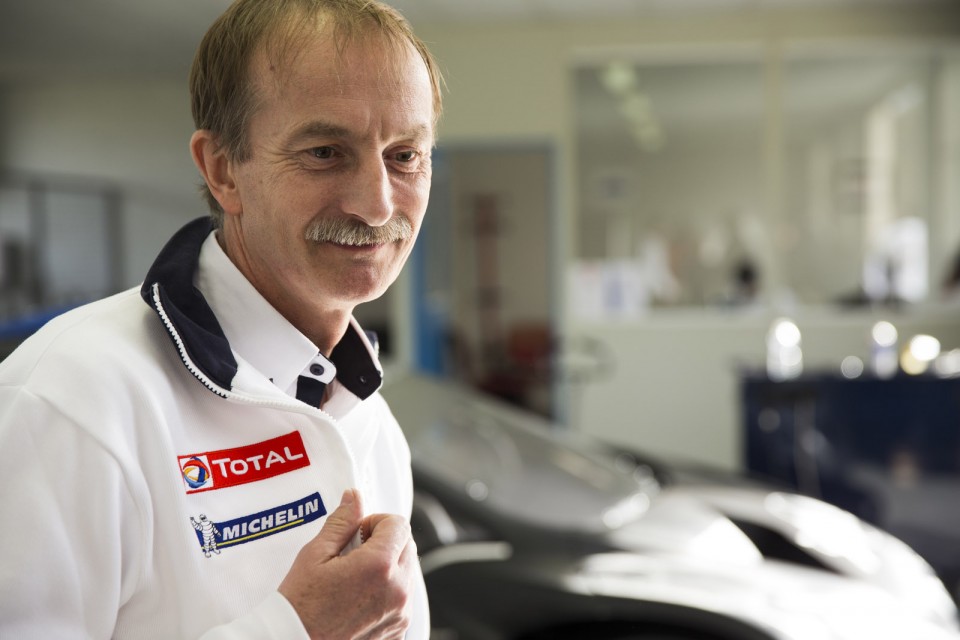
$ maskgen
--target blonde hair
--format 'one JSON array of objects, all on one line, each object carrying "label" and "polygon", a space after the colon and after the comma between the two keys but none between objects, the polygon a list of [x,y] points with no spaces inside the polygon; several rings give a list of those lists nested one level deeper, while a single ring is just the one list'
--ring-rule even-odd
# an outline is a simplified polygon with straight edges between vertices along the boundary
[{"label": "blonde hair", "polygon": [[[332,26],[338,51],[359,33],[378,33],[402,55],[411,44],[423,61],[429,73],[433,94],[434,122],[439,119],[442,109],[442,77],[435,59],[404,17],[392,7],[372,0],[237,0],[209,28],[198,47],[189,76],[192,115],[196,128],[212,131],[230,158],[241,162],[249,158],[248,122],[258,107],[258,94],[250,73],[251,61],[262,48],[283,55],[312,28],[316,28],[318,17]],[[222,226],[223,210],[204,183],[201,188],[217,227]]]}]

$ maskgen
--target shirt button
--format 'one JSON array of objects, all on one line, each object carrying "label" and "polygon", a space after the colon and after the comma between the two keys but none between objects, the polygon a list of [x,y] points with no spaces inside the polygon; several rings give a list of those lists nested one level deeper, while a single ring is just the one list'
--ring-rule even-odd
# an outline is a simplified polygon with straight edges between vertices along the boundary
[{"label": "shirt button", "polygon": [[312,364],[309,369],[310,373],[315,376],[320,376],[324,374],[324,369],[321,365],[317,364]]}]

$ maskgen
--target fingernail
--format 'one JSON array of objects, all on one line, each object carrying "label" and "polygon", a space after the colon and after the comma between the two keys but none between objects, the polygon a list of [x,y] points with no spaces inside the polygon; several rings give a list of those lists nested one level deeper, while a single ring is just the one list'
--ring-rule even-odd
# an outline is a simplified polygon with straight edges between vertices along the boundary
[{"label": "fingernail", "polygon": [[341,500],[341,505],[352,505],[355,501],[355,493],[353,489],[348,489],[344,491]]}]

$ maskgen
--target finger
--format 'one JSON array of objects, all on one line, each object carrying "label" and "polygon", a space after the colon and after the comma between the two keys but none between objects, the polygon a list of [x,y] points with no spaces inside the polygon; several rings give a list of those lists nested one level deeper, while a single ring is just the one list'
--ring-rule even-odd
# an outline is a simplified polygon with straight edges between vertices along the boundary
[{"label": "finger", "polygon": [[362,521],[362,506],[359,493],[354,489],[349,489],[344,492],[339,506],[327,518],[320,532],[314,542],[320,553],[328,559],[338,556],[354,537]]},{"label": "finger", "polygon": [[398,561],[398,569],[404,577],[406,588],[411,593],[416,589],[415,584],[420,574],[420,561],[416,545],[412,540],[404,549]]},{"label": "finger", "polygon": [[398,563],[402,568],[406,568],[415,566],[419,564],[419,558],[416,544],[412,538],[411,538],[401,553]]},{"label": "finger", "polygon": [[408,522],[402,516],[387,514],[374,514],[363,519],[361,529],[364,533],[364,547],[369,547],[388,554],[393,561],[398,561],[407,543],[412,540],[411,532]]},{"label": "finger", "polygon": [[364,520],[361,523],[361,534],[363,541],[367,541],[372,536],[373,530],[377,525],[380,522],[389,517],[389,514],[372,514],[362,519]]}]

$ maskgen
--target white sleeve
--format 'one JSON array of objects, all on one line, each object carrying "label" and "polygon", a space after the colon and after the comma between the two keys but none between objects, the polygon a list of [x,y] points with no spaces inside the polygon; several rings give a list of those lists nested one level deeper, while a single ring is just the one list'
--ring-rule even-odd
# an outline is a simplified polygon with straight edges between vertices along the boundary
[{"label": "white sleeve", "polygon": [[218,626],[203,634],[200,640],[310,640],[308,635],[293,607],[278,591],[274,593],[244,616],[230,623]]},{"label": "white sleeve", "polygon": [[[203,634],[199,640],[309,640],[309,636],[291,604],[279,592],[275,592],[246,615],[230,623],[218,626]],[[430,635],[430,624],[426,590],[421,574],[416,588],[414,609],[410,626],[406,635],[406,640],[428,640]]]},{"label": "white sleeve", "polygon": [[122,565],[122,549],[143,540],[142,522],[125,484],[117,461],[93,438],[55,408],[30,393],[16,387],[0,387],[0,505],[4,526],[0,528],[0,638],[111,638],[119,605],[128,596],[139,576],[138,564]]},{"label": "white sleeve", "polygon": [[427,594],[422,572],[418,576],[417,591],[415,595],[416,600],[410,627],[406,635],[406,640],[429,640],[431,627]]}]

